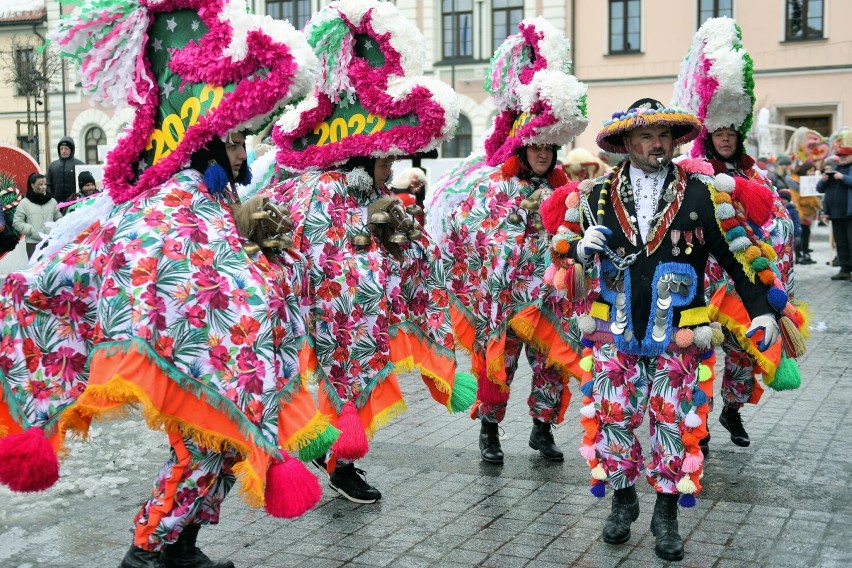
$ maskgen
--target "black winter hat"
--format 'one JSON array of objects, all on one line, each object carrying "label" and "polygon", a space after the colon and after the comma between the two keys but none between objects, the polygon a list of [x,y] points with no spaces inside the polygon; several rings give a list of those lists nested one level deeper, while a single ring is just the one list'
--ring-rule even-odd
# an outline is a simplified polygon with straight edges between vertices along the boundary
[{"label": "black winter hat", "polygon": [[78,188],[81,190],[86,185],[90,183],[97,185],[95,179],[92,174],[88,171],[82,171],[78,176]]}]

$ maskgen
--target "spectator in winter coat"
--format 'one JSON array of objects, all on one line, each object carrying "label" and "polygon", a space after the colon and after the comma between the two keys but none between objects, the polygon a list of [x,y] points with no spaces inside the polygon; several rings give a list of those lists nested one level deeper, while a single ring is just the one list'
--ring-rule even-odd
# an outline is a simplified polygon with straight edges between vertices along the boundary
[{"label": "spectator in winter coat", "polygon": [[832,232],[837,249],[837,255],[840,272],[831,277],[832,280],[852,280],[852,195],[852,147],[841,147],[836,150],[836,154],[839,160],[839,165],[834,169],[823,173],[817,185],[817,192],[825,194],[824,209],[831,221]]},{"label": "spectator in winter coat", "polygon": [[68,136],[63,136],[56,147],[60,157],[49,165],[46,178],[47,182],[47,189],[59,204],[69,200],[76,190],[77,184],[75,169],[76,165],[84,165],[82,161],[75,158],[75,145],[73,139]]},{"label": "spectator in winter coat", "polygon": [[49,233],[45,223],[61,218],[61,214],[57,207],[57,201],[48,193],[45,175],[34,173],[29,176],[26,196],[20,203],[15,212],[13,227],[18,233],[24,235],[25,239],[28,259],[32,256],[38,243],[42,240],[42,233]]}]

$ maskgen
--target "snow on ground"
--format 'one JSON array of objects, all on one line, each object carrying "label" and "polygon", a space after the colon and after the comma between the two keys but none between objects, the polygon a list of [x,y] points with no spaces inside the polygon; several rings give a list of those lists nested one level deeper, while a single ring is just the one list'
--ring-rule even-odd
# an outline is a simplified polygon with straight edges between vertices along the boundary
[{"label": "snow on ground", "polygon": [[[135,494],[140,480],[149,488],[157,470],[168,457],[168,442],[164,433],[151,431],[140,417],[105,423],[93,423],[87,441],[70,437],[66,440],[67,454],[60,462],[60,480],[45,492],[24,494],[11,492],[7,487],[0,486],[0,553],[0,562],[6,553],[14,550],[15,532],[38,523],[40,518],[61,514],[65,511],[72,515],[75,503],[81,500],[96,499],[100,496],[135,493],[122,496],[141,502],[148,494],[143,493]],[[132,490],[125,487],[129,483],[133,485]]]}]

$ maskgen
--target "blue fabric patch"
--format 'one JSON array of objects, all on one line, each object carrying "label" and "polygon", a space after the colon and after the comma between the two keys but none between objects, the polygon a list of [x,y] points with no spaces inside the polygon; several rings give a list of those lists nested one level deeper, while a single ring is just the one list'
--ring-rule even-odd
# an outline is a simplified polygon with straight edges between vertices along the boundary
[{"label": "blue fabric patch", "polygon": [[[651,292],[651,311],[649,315],[648,324],[642,347],[642,355],[658,355],[665,352],[671,340],[673,330],[672,323],[674,308],[689,305],[695,297],[698,279],[692,266],[686,263],[670,262],[662,263],[657,267],[652,281]],[[690,278],[691,282],[685,295],[679,291],[670,295],[671,303],[667,311],[665,337],[663,341],[655,341],[652,336],[654,317],[657,308],[658,292],[658,283],[663,276],[669,274],[677,278]]]},{"label": "blue fabric patch", "polygon": [[[639,344],[636,338],[632,320],[632,294],[630,274],[630,269],[628,266],[623,272],[623,277],[625,285],[624,293],[626,300],[626,325],[625,329],[631,330],[633,334],[633,338],[628,342],[624,340],[623,334],[613,334],[613,340],[619,351],[630,353],[636,353],[639,348]],[[601,263],[601,274],[600,279],[601,293],[601,297],[612,306],[610,313],[610,324],[614,322],[616,317],[615,300],[617,291],[607,287],[607,277],[613,277],[618,274],[618,270],[610,259],[604,259]]]}]

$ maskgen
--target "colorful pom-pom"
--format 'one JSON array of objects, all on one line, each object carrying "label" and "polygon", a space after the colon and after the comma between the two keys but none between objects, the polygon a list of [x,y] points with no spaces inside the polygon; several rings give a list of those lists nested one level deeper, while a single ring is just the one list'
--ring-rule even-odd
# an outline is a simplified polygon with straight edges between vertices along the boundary
[{"label": "colorful pom-pom", "polygon": [[700,406],[706,403],[708,399],[706,395],[701,388],[697,387],[693,388],[692,404],[695,406]]},{"label": "colorful pom-pom", "polygon": [[574,209],[578,207],[580,203],[580,194],[577,192],[570,192],[565,199],[565,204],[566,208],[570,209]]},{"label": "colorful pom-pom", "polygon": [[[765,269],[769,268],[769,261],[765,258],[761,256],[755,259],[751,263],[751,267],[754,272],[759,272]],[[749,249],[755,248],[757,247],[749,247]]]},{"label": "colorful pom-pom", "polygon": [[597,329],[595,319],[591,315],[585,314],[578,318],[577,322],[579,331],[584,334],[587,335],[594,333]]},{"label": "colorful pom-pom", "polygon": [[716,218],[720,221],[731,218],[735,217],[736,212],[731,204],[727,203],[722,203],[717,206],[715,213]]},{"label": "colorful pom-pom", "polygon": [[684,423],[687,427],[692,428],[696,428],[702,424],[701,418],[695,413],[693,408],[684,418]]},{"label": "colorful pom-pom", "polygon": [[593,393],[594,384],[594,380],[589,380],[584,383],[580,386],[580,390],[586,397],[591,397]]},{"label": "colorful pom-pom", "polygon": [[738,226],[732,228],[726,232],[726,240],[733,242],[738,238],[746,236],[746,231],[743,227],[738,225]]},{"label": "colorful pom-pom", "polygon": [[0,482],[16,492],[33,492],[46,490],[55,484],[59,477],[59,465],[57,457],[50,442],[41,428],[32,427],[23,432],[10,435],[0,439]]},{"label": "colorful pom-pom", "polygon": [[702,363],[698,367],[698,378],[700,382],[706,381],[711,378],[712,374],[712,370],[706,365]]},{"label": "colorful pom-pom", "polygon": [[599,482],[593,484],[590,488],[590,492],[597,498],[603,498],[606,492],[604,483]]},{"label": "colorful pom-pom", "polygon": [[747,263],[752,264],[757,259],[763,257],[761,249],[757,246],[752,245],[745,250],[744,256]]},{"label": "colorful pom-pom", "polygon": [[686,453],[683,460],[681,469],[687,473],[693,473],[699,470],[703,463],[703,457],[701,453]]},{"label": "colorful pom-pom", "polygon": [[569,251],[570,247],[570,243],[564,237],[559,239],[555,239],[553,245],[554,249],[558,254],[562,255],[566,255]]},{"label": "colorful pom-pom", "polygon": [[[712,350],[708,350],[699,354],[699,356],[702,360],[706,360],[710,358],[714,355],[714,351]],[[712,332],[712,328],[709,328],[710,332],[711,334]]]},{"label": "colorful pom-pom", "polygon": [[684,349],[688,347],[693,344],[694,334],[693,330],[683,328],[685,329],[679,329],[674,335],[674,339],[677,346]]},{"label": "colorful pom-pom", "polygon": [[591,461],[596,458],[596,454],[595,449],[593,446],[586,444],[582,444],[579,451],[582,457],[587,461]]},{"label": "colorful pom-pom", "polygon": [[580,342],[583,346],[587,348],[591,348],[594,346],[594,342],[587,338],[583,337],[584,338],[581,338]]},{"label": "colorful pom-pom", "polygon": [[596,409],[594,404],[587,404],[581,408],[580,412],[582,416],[589,418],[594,418],[596,414]]},{"label": "colorful pom-pom", "polygon": [[590,354],[589,356],[584,357],[580,360],[579,365],[582,370],[588,372],[592,370],[593,366],[593,358]]},{"label": "colorful pom-pom", "polygon": [[775,275],[770,269],[766,269],[759,272],[758,275],[759,278],[762,283],[767,286],[772,286],[775,279]]},{"label": "colorful pom-pom", "polygon": [[682,494],[679,499],[679,505],[684,508],[691,508],[695,506],[697,502],[696,498],[691,494]]},{"label": "colorful pom-pom", "polygon": [[692,480],[689,475],[685,475],[681,480],[677,482],[676,486],[679,493],[684,494],[691,494],[695,492],[697,488],[695,484]]},{"label": "colorful pom-pom", "polygon": [[299,460],[287,457],[284,461],[275,463],[268,468],[267,473],[265,491],[265,509],[272,517],[293,519],[300,516],[315,506],[321,499],[322,490],[317,479]]},{"label": "colorful pom-pom", "polygon": [[697,348],[704,350],[709,350],[712,342],[712,329],[707,325],[696,327],[693,331],[693,342]]},{"label": "colorful pom-pom", "polygon": [[729,247],[732,252],[740,252],[746,250],[752,243],[751,239],[745,236],[739,237],[730,242]]},{"label": "colorful pom-pom", "polygon": [[592,469],[591,474],[593,479],[597,480],[602,481],[607,479],[607,474],[601,465],[597,465]]},{"label": "colorful pom-pom", "polygon": [[783,289],[772,287],[767,294],[767,300],[771,307],[778,312],[783,311],[787,304],[788,300],[788,295]]},{"label": "colorful pom-pom", "polygon": [[724,173],[720,173],[715,176],[713,184],[716,190],[721,192],[730,193],[734,190],[735,186],[735,180],[729,175]]},{"label": "colorful pom-pom", "polygon": [[711,346],[717,347],[723,344],[725,339],[724,333],[719,329],[715,328],[711,328],[712,331]]}]

